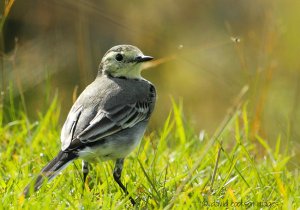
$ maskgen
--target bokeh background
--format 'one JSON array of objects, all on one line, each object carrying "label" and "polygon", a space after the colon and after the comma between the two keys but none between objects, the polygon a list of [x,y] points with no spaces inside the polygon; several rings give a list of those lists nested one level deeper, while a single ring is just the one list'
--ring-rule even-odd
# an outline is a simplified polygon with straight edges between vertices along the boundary
[{"label": "bokeh background", "polygon": [[[98,65],[104,53],[112,46],[125,43],[138,46],[145,54],[155,57],[157,61],[142,74],[156,85],[159,95],[155,112],[150,128],[159,130],[171,109],[171,98],[182,102],[185,117],[198,133],[203,130],[212,135],[228,112],[236,103],[236,99],[243,88],[247,87],[248,91],[244,94],[243,99],[247,103],[253,136],[257,134],[265,138],[272,145],[280,134],[283,148],[300,148],[299,110],[300,48],[300,1],[260,0],[187,0],[138,1],[80,0],[54,0],[50,1],[42,0],[1,0],[1,54],[0,61],[1,103],[6,107],[11,86],[15,100],[24,105],[31,120],[38,119],[38,113],[46,110],[54,95],[58,95],[61,105],[61,122],[63,122],[73,102],[73,95],[79,94],[96,76]],[[4,120],[9,121],[8,114]]]}]

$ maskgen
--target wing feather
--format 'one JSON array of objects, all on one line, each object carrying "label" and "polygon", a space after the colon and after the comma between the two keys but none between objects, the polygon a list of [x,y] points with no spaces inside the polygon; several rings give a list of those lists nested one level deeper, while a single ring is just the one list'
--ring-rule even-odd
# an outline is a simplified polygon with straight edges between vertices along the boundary
[{"label": "wing feather", "polygon": [[120,107],[115,107],[109,111],[99,110],[95,117],[91,122],[89,126],[79,134],[76,138],[80,140],[83,143],[90,143],[101,139],[107,136],[118,132],[121,130],[132,127],[141,121],[145,120],[149,117],[150,107],[150,103],[146,102],[137,102],[137,103],[125,105]]},{"label": "wing feather", "polygon": [[81,106],[80,106],[72,110],[71,114],[69,114],[66,121],[63,126],[61,134],[61,138],[62,148],[63,150],[67,148],[70,144],[72,141],[73,135],[76,128],[77,123],[80,116],[82,112],[83,107]]}]

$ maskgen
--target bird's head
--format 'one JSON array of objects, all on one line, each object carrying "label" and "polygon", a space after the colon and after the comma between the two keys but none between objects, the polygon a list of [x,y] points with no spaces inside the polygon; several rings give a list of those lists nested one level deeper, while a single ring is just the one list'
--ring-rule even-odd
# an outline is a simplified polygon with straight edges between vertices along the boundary
[{"label": "bird's head", "polygon": [[102,60],[99,67],[99,73],[106,75],[109,75],[113,77],[123,77],[136,79],[141,78],[141,63],[154,59],[150,56],[145,56],[137,47],[130,45],[119,45],[113,47],[107,51]]}]

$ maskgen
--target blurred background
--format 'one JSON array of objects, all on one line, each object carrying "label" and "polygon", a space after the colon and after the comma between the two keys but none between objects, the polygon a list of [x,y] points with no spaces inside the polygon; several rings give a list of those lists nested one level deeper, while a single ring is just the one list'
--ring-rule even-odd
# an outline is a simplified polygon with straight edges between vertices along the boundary
[{"label": "blurred background", "polygon": [[149,68],[143,72],[144,77],[154,83],[158,91],[158,100],[150,128],[159,130],[171,109],[171,97],[182,102],[185,116],[197,133],[203,130],[212,135],[228,112],[235,104],[236,99],[243,88],[249,87],[243,99],[247,104],[251,126],[251,132],[267,139],[273,145],[280,134],[284,145],[291,144],[300,150],[299,110],[300,48],[300,1],[260,0],[200,0],[125,1],[93,0],[55,0],[51,1],[41,0],[1,0],[1,17],[0,64],[1,99],[5,106],[11,87],[15,98],[25,105],[27,113],[33,121],[38,118],[38,113],[47,110],[54,95],[58,95],[61,105],[61,122],[63,122],[73,102],[73,94],[79,94],[96,76],[99,63],[104,53],[113,46],[119,44],[130,44],[138,46],[145,54],[155,57],[160,63]]}]

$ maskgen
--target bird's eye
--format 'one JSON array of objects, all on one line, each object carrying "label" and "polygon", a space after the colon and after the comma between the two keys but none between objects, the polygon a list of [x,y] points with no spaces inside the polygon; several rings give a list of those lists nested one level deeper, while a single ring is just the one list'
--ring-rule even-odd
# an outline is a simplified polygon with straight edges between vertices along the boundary
[{"label": "bird's eye", "polygon": [[123,59],[123,55],[119,53],[115,56],[115,59],[118,61],[122,61]]}]

